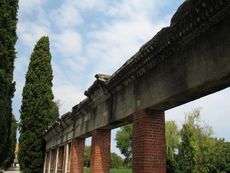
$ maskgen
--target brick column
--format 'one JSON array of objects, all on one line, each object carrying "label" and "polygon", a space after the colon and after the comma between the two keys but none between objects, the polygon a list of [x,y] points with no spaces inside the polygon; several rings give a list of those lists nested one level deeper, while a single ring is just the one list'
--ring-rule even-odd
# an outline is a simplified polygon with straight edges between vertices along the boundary
[{"label": "brick column", "polygon": [[111,130],[94,130],[92,133],[92,139],[91,154],[90,169],[90,173],[109,173],[110,171],[110,146]]},{"label": "brick column", "polygon": [[71,159],[70,172],[73,173],[84,173],[84,157],[85,143],[85,139],[81,138],[75,138],[77,139],[73,139],[72,146],[71,155]]},{"label": "brick column", "polygon": [[69,144],[67,144],[69,143],[65,144],[64,152],[65,152],[64,156],[65,154],[64,161],[64,173],[67,173],[68,166],[69,152],[68,154],[69,148]]},{"label": "brick column", "polygon": [[55,165],[55,173],[57,173],[58,167],[59,153],[59,146],[56,150],[56,154]]},{"label": "brick column", "polygon": [[50,173],[51,166],[51,162],[52,156],[51,149],[49,152],[48,165],[48,173]]},{"label": "brick column", "polygon": [[45,152],[45,157],[44,162],[43,173],[46,173],[46,169],[47,161],[47,152]]},{"label": "brick column", "polygon": [[166,155],[165,132],[165,119],[164,112],[158,113],[148,110],[142,110],[138,112],[136,112],[133,116],[133,166],[132,164],[133,173],[166,173]]}]

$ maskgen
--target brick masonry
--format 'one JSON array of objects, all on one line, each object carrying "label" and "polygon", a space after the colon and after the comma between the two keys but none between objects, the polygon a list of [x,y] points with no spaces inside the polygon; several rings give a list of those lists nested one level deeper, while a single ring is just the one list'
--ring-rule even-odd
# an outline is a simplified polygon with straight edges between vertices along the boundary
[{"label": "brick masonry", "polygon": [[91,154],[91,158],[90,173],[109,173],[110,167],[110,146],[111,134],[111,130],[94,130],[92,133],[92,139]]},{"label": "brick masonry", "polygon": [[71,161],[70,172],[73,173],[84,173],[84,157],[85,143],[85,139],[81,138],[75,138],[74,140],[73,138],[71,153]]},{"label": "brick masonry", "polygon": [[133,173],[166,173],[166,160],[165,129],[165,117],[163,112],[159,113],[147,110],[143,110],[136,112],[133,116],[133,163],[132,165]]}]

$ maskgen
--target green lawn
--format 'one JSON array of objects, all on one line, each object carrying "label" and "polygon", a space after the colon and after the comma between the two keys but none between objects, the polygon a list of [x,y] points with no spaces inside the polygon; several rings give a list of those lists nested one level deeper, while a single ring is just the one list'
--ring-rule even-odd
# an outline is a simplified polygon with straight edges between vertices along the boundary
[{"label": "green lawn", "polygon": [[[132,173],[132,170],[130,169],[110,169],[110,173]],[[85,168],[84,173],[90,173],[90,169],[89,168]]]}]

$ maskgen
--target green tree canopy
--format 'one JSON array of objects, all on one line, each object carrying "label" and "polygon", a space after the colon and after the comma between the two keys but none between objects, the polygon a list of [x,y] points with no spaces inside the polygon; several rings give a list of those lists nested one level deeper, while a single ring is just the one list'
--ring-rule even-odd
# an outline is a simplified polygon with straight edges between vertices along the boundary
[{"label": "green tree canopy", "polygon": [[49,48],[49,41],[48,37],[43,37],[36,43],[35,47],[31,56],[29,67],[26,76],[26,80],[25,85],[23,89],[23,96],[21,109],[21,113],[20,132],[21,132],[20,139],[19,162],[21,167],[25,173],[40,173],[42,172],[44,156],[45,142],[43,138],[43,134],[57,117],[58,114],[56,105],[53,101],[54,97],[52,91],[52,79],[53,79],[51,63],[51,56]]},{"label": "green tree canopy", "polygon": [[119,131],[117,132],[115,140],[116,140],[116,145],[119,150],[120,150],[121,154],[123,154],[125,157],[125,163],[129,165],[130,166],[131,166],[132,150],[132,138],[133,126],[134,125],[131,124],[121,127]]},{"label": "green tree canopy", "polygon": [[85,146],[84,160],[84,166],[86,167],[90,167],[90,162],[91,150],[91,146]]},{"label": "green tree canopy", "polygon": [[10,138],[11,140],[9,153],[7,165],[6,165],[8,168],[11,164],[12,163],[13,163],[15,157],[15,153],[17,138],[16,139],[17,127],[17,122],[14,115],[13,114],[11,121],[11,134]]},{"label": "green tree canopy", "polygon": [[195,109],[191,112],[186,114],[186,119],[182,129],[181,130],[181,143],[179,147],[178,162],[178,167],[181,172],[190,173],[191,171],[194,172],[204,173],[209,172],[209,164],[211,164],[208,160],[208,158],[210,154],[212,146],[211,140],[212,134],[213,136],[212,128],[207,125],[203,122],[201,121],[200,114],[200,108],[196,108],[198,109]]},{"label": "green tree canopy", "polygon": [[166,145],[167,163],[167,172],[174,173],[175,171],[176,159],[176,155],[180,141],[180,133],[177,125],[175,121],[169,121],[167,122],[166,123]]},{"label": "green tree canopy", "polygon": [[11,128],[12,106],[12,98],[14,94],[15,88],[15,82],[13,82],[13,78],[14,62],[16,55],[15,48],[15,44],[17,39],[16,32],[17,15],[18,5],[18,0],[1,0],[0,3],[0,60],[0,167],[5,159],[9,160],[10,148],[9,146],[11,142]]},{"label": "green tree canopy", "polygon": [[121,168],[125,167],[124,166],[124,160],[121,158],[123,157],[121,157],[115,153],[113,151],[111,154],[111,161],[110,168],[118,168],[116,169]]}]

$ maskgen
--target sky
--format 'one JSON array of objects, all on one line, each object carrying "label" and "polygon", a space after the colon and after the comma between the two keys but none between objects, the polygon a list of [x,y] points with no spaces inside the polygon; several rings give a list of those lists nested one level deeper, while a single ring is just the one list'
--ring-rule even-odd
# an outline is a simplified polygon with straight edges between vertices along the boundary
[{"label": "sky", "polygon": [[[45,35],[50,37],[50,50],[52,55],[53,79],[53,89],[55,100],[60,101],[60,113],[62,114],[68,111],[85,98],[83,92],[94,82],[96,73],[112,74],[134,54],[137,52],[142,45],[153,37],[162,27],[167,27],[170,23],[170,19],[183,0],[81,0],[57,0],[53,1],[47,0],[19,0],[18,24],[17,28],[18,40],[16,45],[17,57],[15,63],[14,80],[17,82],[15,96],[13,100],[13,111],[19,121],[22,91],[25,81],[25,76],[33,48],[39,38]],[[180,126],[184,121],[184,112],[190,112],[197,107],[202,107],[201,112],[202,120],[213,127],[216,136],[230,141],[230,126],[228,122],[230,111],[230,88],[221,91],[202,98],[178,107],[166,111],[166,120],[175,120]],[[114,138],[116,131],[112,130],[112,151],[119,152],[115,147]],[[90,140],[86,141],[89,145]]]}]

